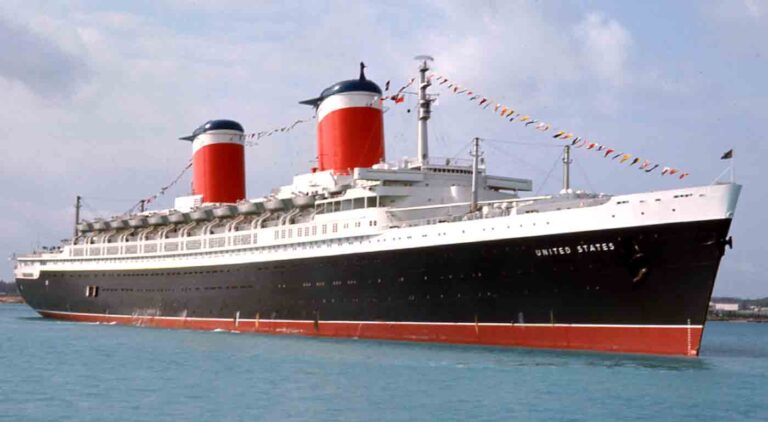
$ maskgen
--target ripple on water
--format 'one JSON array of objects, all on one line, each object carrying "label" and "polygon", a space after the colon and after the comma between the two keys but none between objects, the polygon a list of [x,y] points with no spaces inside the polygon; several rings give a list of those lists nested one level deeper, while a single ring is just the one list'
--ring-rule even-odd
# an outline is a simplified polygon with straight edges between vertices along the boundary
[{"label": "ripple on water", "polygon": [[766,420],[764,398],[768,393],[768,325],[708,323],[700,359],[564,351],[309,338],[79,324],[44,320],[22,305],[4,305],[0,307],[0,356],[6,357],[0,375],[0,397],[4,397],[2,414],[14,420],[96,420],[112,419],[149,420],[167,419],[218,420],[583,420],[648,419],[702,420]]}]

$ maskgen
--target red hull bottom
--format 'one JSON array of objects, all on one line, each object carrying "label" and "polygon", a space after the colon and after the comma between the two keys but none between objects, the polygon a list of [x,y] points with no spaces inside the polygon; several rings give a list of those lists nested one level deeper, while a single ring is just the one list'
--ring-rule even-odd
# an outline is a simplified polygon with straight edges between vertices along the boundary
[{"label": "red hull bottom", "polygon": [[463,344],[509,346],[556,349],[686,356],[698,356],[703,327],[680,325],[675,326],[535,324],[412,323],[407,322],[303,321],[246,319],[222,319],[110,315],[46,311],[38,311],[43,317],[82,322],[111,323],[148,327],[179,329],[212,330],[217,329],[240,332],[329,337],[390,340]]}]

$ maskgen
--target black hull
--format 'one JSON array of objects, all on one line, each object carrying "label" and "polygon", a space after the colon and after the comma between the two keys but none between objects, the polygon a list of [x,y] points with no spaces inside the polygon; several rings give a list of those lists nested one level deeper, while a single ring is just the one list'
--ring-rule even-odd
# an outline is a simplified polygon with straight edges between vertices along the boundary
[{"label": "black hull", "polygon": [[203,318],[320,321],[363,321],[473,323],[649,325],[703,325],[731,219],[725,219],[494,241],[265,263],[158,270],[89,272],[42,272],[38,280],[17,279],[24,300],[36,310],[91,314]]}]

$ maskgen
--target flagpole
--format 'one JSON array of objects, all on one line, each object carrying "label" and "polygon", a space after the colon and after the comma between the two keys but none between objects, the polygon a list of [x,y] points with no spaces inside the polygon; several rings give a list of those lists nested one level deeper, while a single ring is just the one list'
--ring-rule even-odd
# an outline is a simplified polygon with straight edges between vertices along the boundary
[{"label": "flagpole", "polygon": [[731,184],[734,184],[735,182],[735,162],[736,158],[735,153],[732,155],[731,162]]},{"label": "flagpole", "polygon": [[730,172],[731,171],[731,167],[730,166],[726,168],[715,178],[713,180],[710,184],[713,185],[723,183],[722,181],[721,183],[721,179],[723,175]]}]

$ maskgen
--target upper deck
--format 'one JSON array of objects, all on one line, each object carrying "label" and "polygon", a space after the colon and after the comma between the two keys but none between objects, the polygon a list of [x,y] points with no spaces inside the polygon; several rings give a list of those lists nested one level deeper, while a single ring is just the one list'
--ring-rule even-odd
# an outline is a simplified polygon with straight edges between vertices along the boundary
[{"label": "upper deck", "polygon": [[408,207],[369,207],[320,213],[314,210],[310,217],[299,220],[279,219],[278,224],[259,227],[253,223],[258,218],[246,217],[232,225],[239,216],[215,224],[228,230],[219,233],[202,229],[195,234],[176,227],[176,237],[134,238],[109,232],[100,235],[102,240],[89,243],[64,245],[60,251],[21,256],[17,260],[16,277],[21,278],[37,278],[41,270],[133,269],[215,265],[230,263],[279,260],[430,246],[610,229],[628,227],[732,218],[741,187],[733,183],[617,196],[573,195],[482,201],[480,211],[468,213],[469,202]]}]

